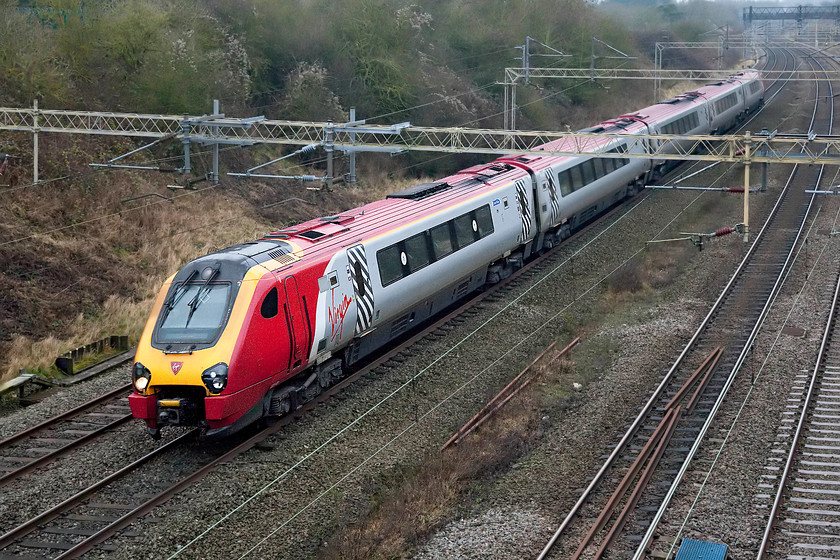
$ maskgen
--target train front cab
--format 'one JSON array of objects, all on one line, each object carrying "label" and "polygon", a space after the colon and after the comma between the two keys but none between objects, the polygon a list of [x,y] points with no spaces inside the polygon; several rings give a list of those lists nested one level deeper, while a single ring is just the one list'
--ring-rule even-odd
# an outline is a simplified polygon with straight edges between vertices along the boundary
[{"label": "train front cab", "polygon": [[[208,437],[233,433],[266,413],[270,404],[270,389],[291,374],[290,369],[306,367],[301,349],[306,347],[305,332],[299,332],[305,324],[298,305],[288,305],[286,288],[295,290],[293,278],[283,284],[263,266],[251,266],[240,258],[227,259],[216,254],[194,261],[185,267],[161,290],[139,344],[132,375],[135,391],[129,398],[132,414],[145,421],[152,435],[157,437],[164,426],[196,426],[204,428]],[[289,333],[297,333],[301,348],[295,345],[296,338]]]}]

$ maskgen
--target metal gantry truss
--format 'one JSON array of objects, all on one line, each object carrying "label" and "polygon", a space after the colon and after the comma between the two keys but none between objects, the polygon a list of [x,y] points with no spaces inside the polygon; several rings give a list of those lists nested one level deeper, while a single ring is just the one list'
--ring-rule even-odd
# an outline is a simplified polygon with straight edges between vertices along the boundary
[{"label": "metal gantry truss", "polygon": [[[0,108],[0,130],[34,133],[65,133],[155,138],[170,137],[182,140],[186,137],[192,142],[234,144],[274,144],[296,146],[315,144],[336,150],[405,151],[500,154],[512,152],[541,155],[576,155],[592,153],[595,146],[606,137],[626,142],[628,153],[600,154],[600,157],[638,157],[660,159],[718,161],[746,163],[745,147],[762,150],[749,156],[750,162],[827,164],[840,165],[840,136],[774,134],[768,137],[747,134],[681,136],[665,135],[539,131],[522,131],[452,127],[424,127],[403,123],[395,125],[365,125],[263,119],[259,117],[235,119],[142,114]],[[540,146],[559,139],[567,140],[551,150]],[[648,154],[632,153],[636,148],[655,146]]]},{"label": "metal gantry truss", "polygon": [[[757,163],[815,164],[840,165],[840,136],[765,133],[757,136],[751,134],[678,136],[669,135],[528,131],[411,126],[409,122],[392,125],[368,125],[361,121],[340,124],[317,122],[266,120],[262,117],[229,119],[220,114],[198,117],[69,111],[39,111],[36,106],[32,109],[0,108],[0,130],[27,132],[37,135],[46,132],[132,136],[151,138],[176,138],[185,144],[186,152],[190,143],[252,145],[257,143],[302,146],[320,145],[329,155],[336,150],[352,153],[360,151],[419,151],[457,153],[551,155],[594,155],[607,158],[641,158],[659,160],[692,160],[739,163],[744,165],[744,240],[748,240],[750,178],[750,165]],[[609,147],[617,147],[615,152],[604,152]],[[37,184],[37,156],[35,162],[35,180]],[[615,140],[605,145],[604,139]]]},{"label": "metal gantry truss", "polygon": [[754,20],[790,20],[801,22],[804,20],[818,20],[822,19],[840,21],[840,5],[824,5],[822,6],[771,7],[758,7],[752,6],[743,9],[743,18],[745,26],[749,27]]}]

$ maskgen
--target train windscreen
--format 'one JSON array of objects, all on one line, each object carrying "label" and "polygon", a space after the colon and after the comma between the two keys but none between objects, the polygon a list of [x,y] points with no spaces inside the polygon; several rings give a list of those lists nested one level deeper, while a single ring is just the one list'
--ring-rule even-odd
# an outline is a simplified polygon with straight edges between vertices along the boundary
[{"label": "train windscreen", "polygon": [[164,305],[163,313],[165,314],[156,334],[156,341],[162,343],[209,343],[215,339],[226,315],[230,291],[230,283],[192,283],[176,287],[170,299]]}]

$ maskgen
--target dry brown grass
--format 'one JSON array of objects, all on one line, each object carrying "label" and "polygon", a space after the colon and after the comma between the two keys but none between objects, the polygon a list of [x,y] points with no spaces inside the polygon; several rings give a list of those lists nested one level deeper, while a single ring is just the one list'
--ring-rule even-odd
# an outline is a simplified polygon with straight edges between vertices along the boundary
[{"label": "dry brown grass", "polygon": [[[322,215],[340,212],[418,182],[410,179],[391,179],[387,173],[363,173],[357,186],[337,185],[333,191],[310,192],[294,182],[268,183],[227,181],[214,189],[210,183],[199,183],[196,191],[170,190],[165,186],[176,181],[173,177],[154,173],[120,172],[88,175],[84,166],[92,157],[81,152],[83,148],[96,153],[92,159],[103,160],[126,149],[124,142],[95,141],[83,146],[78,140],[63,137],[43,143],[42,175],[49,177],[72,173],[83,175],[66,181],[2,192],[4,217],[0,225],[0,327],[0,382],[15,375],[22,369],[48,372],[54,358],[73,348],[110,335],[128,335],[133,344],[140,336],[155,296],[163,281],[189,260],[236,243],[255,239],[274,229]],[[28,170],[18,169],[15,184],[26,185]],[[151,193],[172,199],[172,203],[156,196],[128,202],[122,200]],[[299,197],[280,205],[263,210],[264,204]]]},{"label": "dry brown grass", "polygon": [[420,542],[450,519],[458,503],[476,489],[476,485],[494,478],[527,450],[540,435],[544,395],[557,396],[557,387],[570,385],[571,361],[559,360],[550,366],[538,365],[530,373],[533,381],[476,431],[443,452],[433,451],[418,468],[394,476],[394,481],[378,491],[373,505],[361,519],[338,530],[320,555],[323,560],[349,560],[407,558]]},{"label": "dry brown grass", "polygon": [[657,244],[647,248],[640,259],[636,259],[626,264],[610,276],[606,282],[606,290],[600,305],[605,312],[619,304],[627,303],[648,296],[652,291],[663,288],[672,282],[680,272],[681,263],[695,255],[697,251],[688,241]]},{"label": "dry brown grass", "polygon": [[[55,357],[70,349],[112,334],[126,334],[135,342],[146,321],[154,296],[165,278],[187,261],[211,250],[256,237],[268,230],[267,225],[241,205],[231,203],[224,192],[190,195],[174,203],[150,204],[124,208],[121,214],[114,213],[121,205],[107,193],[93,203],[86,215],[109,217],[78,227],[85,235],[71,235],[58,232],[38,235],[3,248],[9,260],[18,264],[18,270],[7,271],[0,280],[9,288],[7,297],[14,298],[18,315],[4,318],[13,338],[5,344],[2,377],[7,378],[22,369],[47,369]],[[27,207],[39,207],[41,212],[55,215],[54,201],[38,205],[29,199]],[[145,188],[160,193],[160,186],[147,184]]]}]

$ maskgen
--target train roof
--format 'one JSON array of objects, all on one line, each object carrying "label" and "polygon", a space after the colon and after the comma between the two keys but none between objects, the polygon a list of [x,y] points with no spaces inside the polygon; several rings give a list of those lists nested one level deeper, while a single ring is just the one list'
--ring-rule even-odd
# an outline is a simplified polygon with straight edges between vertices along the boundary
[{"label": "train roof", "polygon": [[335,215],[317,218],[270,233],[254,243],[277,241],[290,244],[295,247],[294,255],[304,260],[329,258],[338,250],[349,247],[360,242],[366,242],[392,231],[430,217],[445,210],[457,206],[528,175],[526,171],[508,163],[496,161],[471,167],[438,181],[417,184],[403,190],[390,194],[385,198]]},{"label": "train roof", "polygon": [[760,77],[758,71],[750,69],[732,75],[722,80],[709,83],[695,90],[681,94],[669,99],[663,100],[653,105],[621,116],[621,118],[636,118],[647,121],[657,121],[681,114],[694,106],[727,94],[745,83]]},{"label": "train roof", "polygon": [[[417,184],[389,195],[383,199],[330,216],[320,217],[273,232],[256,241],[236,246],[234,253],[240,254],[253,244],[256,254],[249,257],[261,263],[273,258],[281,267],[301,259],[306,261],[328,259],[337,251],[361,242],[366,242],[464,203],[522,178],[528,177],[527,169],[540,170],[577,156],[534,155],[510,154],[489,163],[476,165],[437,181]],[[603,122],[579,132],[618,132],[631,133],[644,131],[645,126],[639,115],[656,112],[663,115],[678,108],[682,111],[702,97],[713,97],[733,88],[735,84],[754,79],[759,73],[746,71],[721,82],[712,84],[636,112]],[[602,151],[611,143],[617,142],[614,138],[591,137],[583,147],[594,152]],[[575,139],[563,138],[544,144],[545,149],[574,147]],[[293,247],[293,251],[287,252],[289,246]]]}]

